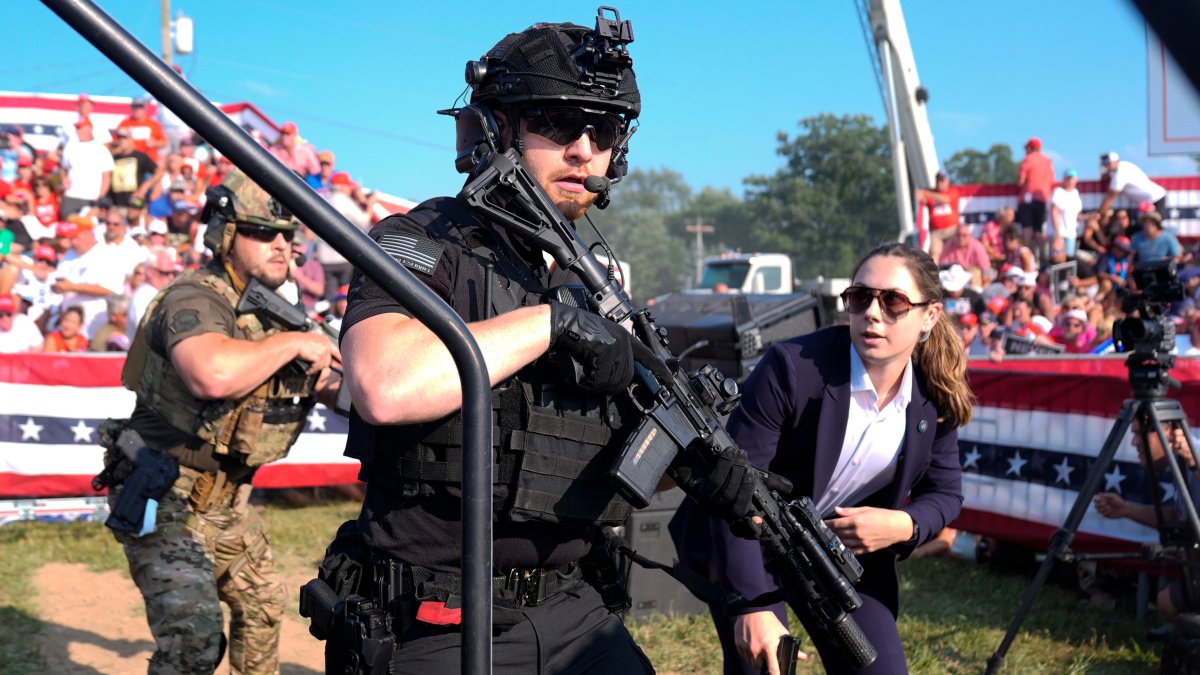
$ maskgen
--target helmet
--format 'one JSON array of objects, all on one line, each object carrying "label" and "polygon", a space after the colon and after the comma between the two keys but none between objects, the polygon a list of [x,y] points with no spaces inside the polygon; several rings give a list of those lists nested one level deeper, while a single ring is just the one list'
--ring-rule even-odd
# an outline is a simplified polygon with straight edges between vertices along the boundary
[{"label": "helmet", "polygon": [[[479,60],[467,63],[466,79],[472,90],[471,102],[506,106],[539,103],[571,105],[623,114],[628,121],[640,114],[640,96],[626,45],[634,41],[630,21],[621,21],[616,9],[603,7],[598,11],[596,29],[591,29],[572,23],[537,23],[522,32],[508,35]],[[604,10],[612,12],[614,18],[605,17]]]},{"label": "helmet", "polygon": [[206,203],[200,219],[206,226],[204,243],[212,251],[215,258],[223,258],[228,252],[238,223],[284,230],[296,230],[298,223],[287,209],[238,169],[229,172],[218,186],[210,187],[206,192]]}]

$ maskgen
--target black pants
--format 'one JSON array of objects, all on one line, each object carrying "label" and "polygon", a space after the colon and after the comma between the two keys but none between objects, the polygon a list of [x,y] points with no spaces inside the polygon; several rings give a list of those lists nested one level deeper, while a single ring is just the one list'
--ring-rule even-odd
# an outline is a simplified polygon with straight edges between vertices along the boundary
[{"label": "black pants", "polygon": [[[851,614],[878,653],[877,659],[865,669],[853,669],[837,647],[818,626],[804,622],[805,629],[812,641],[802,646],[802,650],[811,653],[814,645],[820,654],[826,672],[841,675],[903,675],[908,673],[903,646],[896,627],[896,618],[886,606],[860,586],[858,589],[863,600],[863,606]],[[710,607],[723,651],[725,675],[759,675],[760,671],[741,658],[735,647],[733,628],[736,616],[727,616],[718,609]],[[784,605],[780,603],[767,608],[773,611],[786,627],[787,623]]]},{"label": "black pants", "polygon": [[[596,591],[588,584],[581,584],[536,606],[522,609],[524,620],[507,630],[493,632],[493,672],[497,674],[528,675],[630,675],[651,674],[655,671],[619,618],[604,608]],[[459,626],[440,626],[417,622],[405,633],[393,659],[394,672],[398,675],[429,675],[460,672],[461,631]]]}]

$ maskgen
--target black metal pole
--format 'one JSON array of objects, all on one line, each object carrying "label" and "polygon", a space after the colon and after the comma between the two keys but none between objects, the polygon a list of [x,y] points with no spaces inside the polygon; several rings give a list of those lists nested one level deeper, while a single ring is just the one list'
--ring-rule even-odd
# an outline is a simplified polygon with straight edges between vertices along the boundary
[{"label": "black metal pole", "polygon": [[51,10],[233,162],[360,270],[405,306],[445,343],[459,371],[463,394],[464,431],[463,508],[463,642],[462,672],[471,675],[490,673],[491,661],[492,492],[491,419],[490,383],[484,358],[465,323],[445,303],[349,222],[120,25],[90,0],[41,0]]}]

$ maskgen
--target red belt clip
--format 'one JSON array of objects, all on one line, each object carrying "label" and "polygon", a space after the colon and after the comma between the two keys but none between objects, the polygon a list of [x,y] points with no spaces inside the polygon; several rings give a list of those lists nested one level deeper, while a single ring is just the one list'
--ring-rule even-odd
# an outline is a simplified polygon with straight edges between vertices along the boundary
[{"label": "red belt clip", "polygon": [[434,625],[461,625],[461,608],[449,608],[442,602],[422,601],[415,616],[415,620]]}]

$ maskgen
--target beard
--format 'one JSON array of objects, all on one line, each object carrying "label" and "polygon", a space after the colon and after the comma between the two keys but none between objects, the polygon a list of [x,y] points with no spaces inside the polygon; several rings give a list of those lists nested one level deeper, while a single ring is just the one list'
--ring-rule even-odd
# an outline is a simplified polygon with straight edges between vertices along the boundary
[{"label": "beard", "polygon": [[543,188],[547,193],[551,200],[566,219],[573,222],[583,217],[587,210],[591,207],[598,195],[590,192],[568,192],[557,187],[552,179],[542,184]]}]

